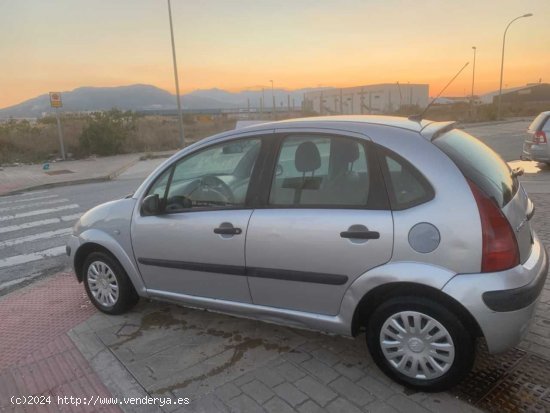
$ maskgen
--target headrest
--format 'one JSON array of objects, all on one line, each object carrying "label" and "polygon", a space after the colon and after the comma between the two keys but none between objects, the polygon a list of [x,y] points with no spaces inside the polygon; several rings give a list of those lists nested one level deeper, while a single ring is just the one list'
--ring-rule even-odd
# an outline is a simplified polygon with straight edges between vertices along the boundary
[{"label": "headrest", "polygon": [[348,163],[355,162],[359,157],[359,146],[356,142],[348,140],[334,140],[332,144],[333,146],[333,157],[343,162]]},{"label": "headrest", "polygon": [[321,165],[321,160],[319,151],[316,145],[310,141],[305,141],[307,142],[303,142],[297,147],[295,155],[295,167],[297,171],[302,172],[311,172],[317,170]]}]

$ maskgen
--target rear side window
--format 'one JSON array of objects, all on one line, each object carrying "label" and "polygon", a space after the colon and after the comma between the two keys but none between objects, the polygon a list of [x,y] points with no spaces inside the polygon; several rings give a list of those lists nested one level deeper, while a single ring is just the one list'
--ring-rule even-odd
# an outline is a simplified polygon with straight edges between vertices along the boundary
[{"label": "rear side window", "polygon": [[403,158],[390,150],[383,148],[379,148],[380,155],[382,160],[382,168],[384,175],[392,210],[403,210],[424,203],[433,199],[435,193],[432,187],[426,179],[416,168]]},{"label": "rear side window", "polygon": [[518,179],[512,176],[512,172],[508,165],[490,148],[476,138],[460,130],[454,129],[434,139],[433,143],[449,156],[462,172],[464,176],[472,181],[479,187],[489,196],[493,198],[502,209],[514,196],[518,188]]},{"label": "rear side window", "polygon": [[530,125],[528,129],[529,131],[533,131],[534,132],[539,131],[543,129],[546,123],[548,123],[548,118],[550,118],[550,114],[547,112],[543,112],[536,117]]}]

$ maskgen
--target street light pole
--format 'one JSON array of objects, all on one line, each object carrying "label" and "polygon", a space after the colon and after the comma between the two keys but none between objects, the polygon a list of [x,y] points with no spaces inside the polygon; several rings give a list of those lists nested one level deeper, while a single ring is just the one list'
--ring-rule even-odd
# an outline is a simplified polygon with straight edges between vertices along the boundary
[{"label": "street light pole", "polygon": [[275,105],[274,88],[274,84],[273,80],[270,80],[271,84],[272,94],[272,115],[274,119],[275,117]]},{"label": "street light pole", "polygon": [[474,53],[473,60],[472,80],[471,94],[471,98],[470,107],[471,115],[473,115],[474,99],[474,90],[475,74],[476,54],[476,50],[477,50],[476,46],[472,46],[473,52]]},{"label": "street light pole", "polygon": [[501,61],[500,82],[498,100],[497,115],[497,119],[500,119],[501,107],[502,84],[503,82],[503,65],[504,59],[505,43],[507,31],[511,24],[517,20],[523,18],[530,17],[534,14],[530,13],[523,15],[515,18],[508,23],[504,32],[503,39],[502,52]]},{"label": "street light pole", "polygon": [[175,46],[173,28],[171,8],[171,1],[167,0],[168,6],[168,10],[170,27],[171,41],[172,49],[173,65],[175,81],[176,92],[178,113],[179,123],[180,141],[180,145],[183,149],[184,145],[184,135],[183,116],[181,106],[179,84],[177,66]]}]

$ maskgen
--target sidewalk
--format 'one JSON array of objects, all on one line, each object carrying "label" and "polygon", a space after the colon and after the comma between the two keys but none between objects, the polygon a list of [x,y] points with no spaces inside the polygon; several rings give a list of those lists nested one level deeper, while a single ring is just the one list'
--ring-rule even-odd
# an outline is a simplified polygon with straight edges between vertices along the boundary
[{"label": "sidewalk", "polygon": [[[144,154],[140,153],[104,157],[90,158],[80,160],[64,161],[49,164],[49,169],[44,170],[42,164],[4,167],[0,168],[0,196],[33,189],[47,188],[56,186],[96,182],[111,180],[139,161]],[[176,151],[154,153],[155,156],[168,157]]]}]

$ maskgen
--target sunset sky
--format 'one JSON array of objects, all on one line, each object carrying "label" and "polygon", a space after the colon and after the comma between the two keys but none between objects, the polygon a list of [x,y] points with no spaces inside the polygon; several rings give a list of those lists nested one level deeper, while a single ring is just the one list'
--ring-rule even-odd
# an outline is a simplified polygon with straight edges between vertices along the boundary
[{"label": "sunset sky", "polygon": [[[472,61],[472,46],[477,46],[476,77],[476,93],[484,93],[498,88],[503,30],[510,20],[526,13],[534,13],[533,17],[521,19],[512,25],[507,34],[504,85],[511,87],[542,80],[550,83],[550,0],[544,0],[438,0],[397,1],[332,0],[172,0],[176,44],[182,92],[215,87],[231,90],[256,89],[269,85],[272,78],[276,88],[294,89],[304,87],[331,86],[339,87],[378,83],[430,83],[430,95],[436,94],[466,61]],[[82,86],[114,86],[138,83],[152,84],[173,92],[174,84],[166,0],[0,0],[0,107],[8,106],[49,91],[63,91]],[[471,93],[471,64],[444,95],[462,95]]]}]

